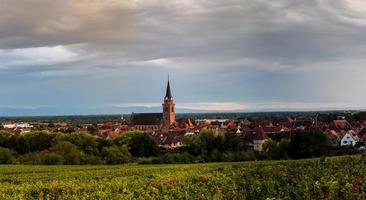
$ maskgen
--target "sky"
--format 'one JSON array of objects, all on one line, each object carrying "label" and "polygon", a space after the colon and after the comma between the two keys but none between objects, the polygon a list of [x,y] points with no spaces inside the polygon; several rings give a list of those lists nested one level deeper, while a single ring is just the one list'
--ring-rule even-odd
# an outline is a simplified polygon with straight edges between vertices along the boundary
[{"label": "sky", "polygon": [[80,114],[109,114],[160,111],[168,73],[178,112],[209,112],[309,110],[366,109],[366,1],[362,0],[197,0],[29,0],[0,0],[0,115],[57,115]]}]

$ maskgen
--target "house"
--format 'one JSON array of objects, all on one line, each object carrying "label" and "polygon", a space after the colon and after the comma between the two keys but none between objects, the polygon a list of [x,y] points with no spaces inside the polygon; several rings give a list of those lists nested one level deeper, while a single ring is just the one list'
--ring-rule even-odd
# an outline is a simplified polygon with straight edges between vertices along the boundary
[{"label": "house", "polygon": [[359,139],[358,138],[354,131],[348,131],[343,137],[341,140],[341,146],[343,146],[350,145],[355,146]]},{"label": "house", "polygon": [[5,123],[7,124],[3,124],[3,128],[9,131],[15,131],[21,133],[26,133],[31,132],[31,131],[33,127],[34,126],[27,123]]},{"label": "house", "polygon": [[358,141],[364,144],[366,143],[366,128],[362,128],[360,132],[358,134],[360,140]]},{"label": "house", "polygon": [[340,120],[332,120],[334,121],[330,124],[330,128],[334,130],[346,130],[352,128],[351,124],[346,120],[342,119],[338,119]]},{"label": "house", "polygon": [[173,130],[178,129],[193,129],[194,127],[194,126],[190,119],[179,119],[177,120],[172,124],[170,128],[175,129]]},{"label": "house", "polygon": [[3,128],[8,129],[14,129],[29,128],[33,128],[33,125],[31,125],[27,123],[6,123],[8,124],[3,124]]},{"label": "house", "polygon": [[339,139],[340,141],[338,133],[334,130],[328,130],[326,131],[325,132],[325,133],[327,136],[329,140],[333,146],[338,146],[339,144]]},{"label": "house", "polygon": [[166,132],[157,132],[151,133],[151,135],[161,148],[170,149],[178,148],[182,146],[183,146],[183,141],[185,137],[190,137],[195,134],[189,133],[188,134],[184,131],[170,131]]},{"label": "house", "polygon": [[253,141],[253,147],[255,151],[262,151],[263,147],[263,145],[266,141],[268,138],[266,134],[261,126],[258,126],[256,130],[253,132],[254,136]]}]

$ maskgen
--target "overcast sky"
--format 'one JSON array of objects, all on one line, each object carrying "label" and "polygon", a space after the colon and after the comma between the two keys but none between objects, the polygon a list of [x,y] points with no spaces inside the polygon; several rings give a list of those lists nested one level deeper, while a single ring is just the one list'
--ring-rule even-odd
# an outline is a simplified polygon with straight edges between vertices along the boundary
[{"label": "overcast sky", "polygon": [[243,111],[270,110],[319,110],[351,108],[366,108],[366,1],[361,0],[188,0],[49,0],[0,0],[0,115],[77,114],[118,113],[159,108],[165,91],[167,74],[170,74],[172,90],[178,110]]}]

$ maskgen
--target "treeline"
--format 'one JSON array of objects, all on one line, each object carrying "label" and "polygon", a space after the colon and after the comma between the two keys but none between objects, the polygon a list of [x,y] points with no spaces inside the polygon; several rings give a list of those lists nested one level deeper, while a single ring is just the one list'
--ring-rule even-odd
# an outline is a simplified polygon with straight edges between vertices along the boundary
[{"label": "treeline", "polygon": [[15,134],[4,132],[0,132],[0,164],[42,164],[47,165],[64,164],[68,165],[91,164],[119,164],[133,162],[137,162],[141,164],[176,163],[217,162],[223,162],[246,161],[262,159],[296,159],[331,155],[352,154],[359,152],[355,149],[348,147],[339,149],[332,147],[326,135],[318,130],[310,130],[300,131],[292,135],[291,139],[281,139],[280,141],[268,140],[263,144],[263,151],[259,152],[253,152],[247,142],[240,140],[236,135],[226,135],[222,133],[217,133],[211,130],[202,130],[199,134],[185,140],[182,148],[171,150],[162,150],[150,135],[142,132],[127,132],[113,139],[108,139],[92,135],[82,132],[76,132],[68,134],[61,133],[34,132],[22,134]]},{"label": "treeline", "polygon": [[159,156],[159,150],[158,146],[150,136],[144,133],[138,132],[128,132],[112,140],[92,135],[82,132],[78,132],[67,134],[61,133],[34,132],[22,134],[13,134],[5,132],[0,132],[0,164],[44,164],[48,165],[59,164],[75,165],[82,164],[119,164],[133,162],[139,157]]},{"label": "treeline", "polygon": [[231,135],[226,135],[222,133],[216,133],[211,130],[203,130],[197,135],[186,141],[185,142],[185,147],[174,153],[170,152],[157,157],[145,158],[141,158],[137,161],[142,164],[182,163],[203,162],[231,162],[242,161],[265,160],[279,160],[296,159],[352,154],[360,153],[360,151],[352,146],[347,146],[343,147],[333,146],[326,135],[321,131],[317,129],[309,129],[307,130],[300,130],[294,133],[289,139],[285,138],[278,141],[269,139],[263,144],[263,150],[260,152],[253,151],[248,142],[242,141],[238,137]]},{"label": "treeline", "polygon": [[[17,117],[0,117],[0,122],[4,123],[5,122],[31,122],[32,124],[45,123],[56,124],[60,122],[66,123],[70,125],[75,126],[83,124],[95,124],[109,122],[116,123],[120,123],[121,121],[121,115],[78,115],[72,116],[39,116]],[[123,117],[128,118],[128,114]]]}]

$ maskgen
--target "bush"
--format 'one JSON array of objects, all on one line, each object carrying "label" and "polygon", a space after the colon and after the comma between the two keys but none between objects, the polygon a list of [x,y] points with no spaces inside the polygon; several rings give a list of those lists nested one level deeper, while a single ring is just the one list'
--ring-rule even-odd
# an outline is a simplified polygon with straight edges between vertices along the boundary
[{"label": "bush", "polygon": [[159,155],[159,149],[158,145],[154,139],[149,134],[142,132],[126,132],[119,136],[113,140],[113,143],[117,146],[127,145],[128,149],[132,156],[137,157],[148,157],[155,156]]},{"label": "bush", "polygon": [[138,157],[137,163],[140,164],[153,164],[153,161],[154,157],[144,158],[146,157],[140,157],[139,159]]},{"label": "bush", "polygon": [[15,152],[11,150],[6,148],[0,147],[0,164],[10,164],[14,162],[16,154]]},{"label": "bush", "polygon": [[86,155],[82,156],[81,160],[81,164],[93,165],[97,165],[106,164],[106,162],[99,156],[97,156],[85,154]]},{"label": "bush", "polygon": [[213,149],[207,160],[207,161],[212,162],[222,162],[223,160],[223,154],[217,149]]},{"label": "bush", "polygon": [[299,131],[293,135],[292,135],[289,146],[289,151],[291,158],[297,159],[314,157],[318,157],[324,155],[326,155],[330,149],[331,145],[328,138],[321,130],[315,129],[308,129],[310,130]]},{"label": "bush", "polygon": [[252,161],[256,159],[255,156],[254,152],[248,151],[243,151],[239,152],[225,152],[223,155],[223,161],[227,162],[231,162],[248,161]]},{"label": "bush", "polygon": [[39,152],[33,152],[35,153],[31,153],[25,154],[19,157],[18,158],[16,162],[20,164],[37,165],[42,164],[41,160],[41,156]]},{"label": "bush", "polygon": [[59,165],[63,164],[63,159],[61,155],[54,153],[50,152],[52,153],[42,153],[41,160],[41,164],[48,165]]},{"label": "bush", "polygon": [[52,152],[53,152],[60,155],[63,158],[64,164],[73,165],[81,164],[80,163],[81,158],[82,154],[81,153],[75,145],[67,141],[62,141],[58,143],[53,147],[52,148]]},{"label": "bush", "polygon": [[187,163],[193,163],[195,159],[196,158],[187,152],[184,153],[168,153],[163,155],[159,157],[151,157],[147,158],[143,157],[138,159],[137,162],[140,164],[168,164]]},{"label": "bush", "polygon": [[[209,159],[213,159],[213,157],[209,158],[214,150],[221,152],[225,151],[227,147],[225,143],[226,139],[225,135],[222,133],[217,133],[213,130],[203,129],[199,134],[194,136],[189,140],[185,142],[187,146],[188,151],[193,155],[198,156],[200,156],[206,160]],[[216,151],[214,156],[218,156]]]},{"label": "bush", "polygon": [[260,153],[262,154],[261,157],[263,158],[275,160],[286,159],[290,158],[289,157],[289,144],[290,144],[288,139],[281,139],[280,142],[275,141],[270,139],[269,139],[264,143],[263,147],[263,151]]},{"label": "bush", "polygon": [[127,163],[131,161],[131,155],[128,150],[128,147],[125,145],[124,144],[121,148],[117,146],[113,145],[113,146],[103,148],[102,153],[103,157],[107,164],[118,164]]},{"label": "bush", "polygon": [[336,151],[336,155],[348,155],[357,154],[361,152],[355,147],[351,145],[345,145],[347,146],[342,146]]}]

